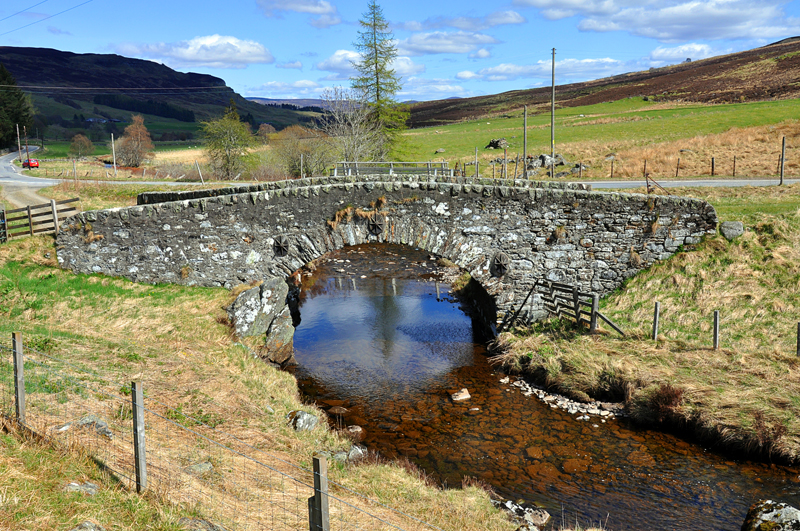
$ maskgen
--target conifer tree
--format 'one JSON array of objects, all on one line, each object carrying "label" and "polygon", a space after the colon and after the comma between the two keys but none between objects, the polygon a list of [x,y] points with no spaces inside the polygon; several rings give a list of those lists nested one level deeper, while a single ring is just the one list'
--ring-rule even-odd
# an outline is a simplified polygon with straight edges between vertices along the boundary
[{"label": "conifer tree", "polygon": [[16,128],[18,124],[21,132],[24,127],[30,128],[32,124],[32,111],[30,102],[23,91],[16,86],[16,80],[4,66],[0,63],[0,147],[9,147],[16,146]]},{"label": "conifer tree", "polygon": [[370,0],[367,11],[359,22],[362,29],[358,31],[358,38],[354,45],[360,56],[360,60],[352,63],[359,75],[350,79],[352,88],[362,93],[370,105],[372,113],[371,119],[377,122],[389,140],[405,128],[408,112],[405,106],[395,101],[395,97],[402,87],[400,77],[391,66],[398,54],[393,34],[389,30],[389,23],[385,18],[382,10],[375,0]]}]

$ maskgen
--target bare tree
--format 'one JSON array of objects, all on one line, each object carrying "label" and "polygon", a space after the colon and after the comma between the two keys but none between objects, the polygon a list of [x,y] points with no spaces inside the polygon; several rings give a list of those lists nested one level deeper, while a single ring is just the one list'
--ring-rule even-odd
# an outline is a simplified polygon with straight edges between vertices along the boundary
[{"label": "bare tree", "polygon": [[122,166],[139,167],[144,160],[154,156],[153,152],[154,147],[149,133],[144,125],[144,118],[140,115],[133,115],[131,124],[125,128],[124,134],[116,148],[117,160]]},{"label": "bare tree", "polygon": [[322,92],[323,106],[326,110],[325,114],[320,118],[320,128],[330,137],[336,158],[343,161],[363,161],[384,160],[388,151],[388,139],[383,130],[380,123],[373,119],[372,112],[369,102],[364,92],[353,89],[345,89],[341,87],[333,87]]},{"label": "bare tree", "polygon": [[89,138],[82,134],[76,134],[72,139],[69,151],[78,158],[80,158],[93,152],[94,148],[93,144]]},{"label": "bare tree", "polygon": [[333,162],[332,157],[331,143],[329,137],[321,130],[308,129],[298,125],[293,125],[276,134],[271,144],[278,162],[289,175],[296,176],[322,174],[329,165]]},{"label": "bare tree", "polygon": [[265,145],[269,144],[270,135],[276,133],[276,129],[271,125],[266,123],[262,123],[259,127],[257,132],[257,136],[261,142]]}]

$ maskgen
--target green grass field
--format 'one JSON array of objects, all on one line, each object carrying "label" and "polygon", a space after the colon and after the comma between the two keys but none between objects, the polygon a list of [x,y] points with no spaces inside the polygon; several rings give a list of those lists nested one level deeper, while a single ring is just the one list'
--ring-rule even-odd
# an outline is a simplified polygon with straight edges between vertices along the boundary
[{"label": "green grass field", "polygon": [[[580,144],[602,143],[603,152],[596,154],[595,158],[604,157],[608,153],[636,146],[641,146],[722,133],[731,129],[773,125],[800,117],[800,100],[792,100],[722,105],[666,104],[633,98],[588,106],[556,109],[555,133],[556,152],[563,153],[572,161],[576,161]],[[502,151],[484,149],[490,139],[504,137],[509,143],[509,159],[523,152],[523,114],[521,109],[517,112],[444,126],[410,130],[405,133],[393,156],[398,160],[424,161],[445,159],[453,163],[473,160],[477,146],[480,159],[502,157]],[[528,154],[550,153],[550,112],[534,115],[528,113]],[[439,148],[446,149],[442,155],[434,153]]]}]

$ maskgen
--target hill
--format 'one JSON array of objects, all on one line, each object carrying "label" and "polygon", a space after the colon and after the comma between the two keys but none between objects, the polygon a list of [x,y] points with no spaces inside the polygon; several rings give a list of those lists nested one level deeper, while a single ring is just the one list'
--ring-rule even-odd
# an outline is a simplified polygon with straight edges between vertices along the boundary
[{"label": "hill", "polygon": [[[624,74],[592,81],[556,86],[556,104],[561,107],[576,107],[643,96],[660,101],[678,101],[704,103],[726,103],[796,98],[800,96],[800,37],[794,37],[756,49],[644,71]],[[545,107],[550,105],[551,87],[513,91],[495,95],[424,102],[412,106],[409,127],[437,126],[463,120],[500,114],[511,109],[518,109],[524,105]]]},{"label": "hill", "polygon": [[159,63],[111,54],[79,54],[51,49],[0,46],[0,60],[16,79],[18,85],[31,95],[34,104],[43,122],[68,127],[76,127],[91,119],[97,120],[128,121],[132,112],[145,115],[148,123],[154,125],[157,131],[195,131],[198,122],[220,116],[233,99],[241,116],[256,126],[262,122],[270,123],[278,128],[313,119],[313,113],[299,112],[295,109],[259,105],[244,98],[228,87],[223,79],[205,74],[179,72]]}]

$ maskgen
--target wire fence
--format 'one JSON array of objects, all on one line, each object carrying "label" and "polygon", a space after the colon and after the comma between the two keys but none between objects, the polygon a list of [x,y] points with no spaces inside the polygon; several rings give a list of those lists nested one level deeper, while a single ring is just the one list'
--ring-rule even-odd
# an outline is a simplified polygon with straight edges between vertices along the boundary
[{"label": "wire fence", "polygon": [[175,505],[203,515],[203,520],[228,530],[343,530],[358,529],[381,530],[427,530],[440,528],[378,502],[342,485],[328,480],[326,458],[314,458],[314,470],[303,468],[258,447],[259,441],[245,441],[228,432],[217,430],[148,394],[137,381],[127,384],[109,380],[95,372],[64,360],[23,346],[21,334],[14,334],[11,346],[0,342],[0,414],[26,430],[68,448],[81,448],[127,489],[151,492]]}]

